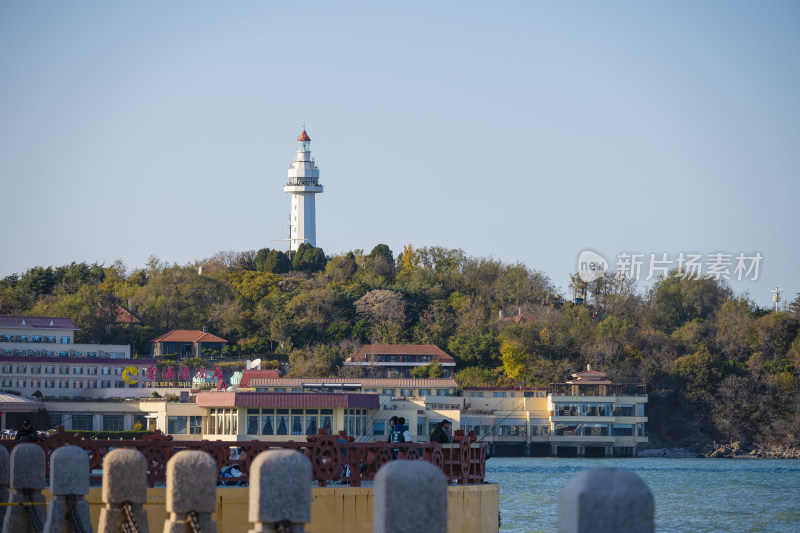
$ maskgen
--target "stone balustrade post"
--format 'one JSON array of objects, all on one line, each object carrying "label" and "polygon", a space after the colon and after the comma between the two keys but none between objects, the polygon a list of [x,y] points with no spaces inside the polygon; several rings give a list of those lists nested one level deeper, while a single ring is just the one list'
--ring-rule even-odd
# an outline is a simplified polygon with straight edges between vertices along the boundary
[{"label": "stone balustrade post", "polygon": [[48,507],[46,520],[43,533],[93,533],[93,528],[91,523],[89,505],[84,497],[89,491],[89,456],[86,451],[76,446],[63,446],[52,452],[50,460],[50,488],[52,499]]},{"label": "stone balustrade post", "polygon": [[395,460],[381,467],[376,474],[374,481],[374,491],[373,532],[378,533],[407,533],[424,531],[431,533],[447,533],[448,497],[448,480],[441,470],[429,462],[419,461]]},{"label": "stone balustrade post", "polygon": [[311,500],[312,466],[310,460],[302,454],[293,450],[267,450],[255,457],[250,469],[249,510],[249,521],[255,523],[250,533],[270,532],[281,526],[283,531],[290,531],[294,533],[305,533],[305,523],[311,522]]},{"label": "stone balustrade post", "polygon": [[134,521],[137,533],[149,533],[147,513],[143,506],[146,502],[147,496],[147,460],[138,450],[127,448],[114,449],[106,455],[103,462],[102,500],[105,505],[101,510],[98,528],[98,533],[119,533],[125,525],[129,526]]},{"label": "stone balustrade post", "polygon": [[217,524],[211,519],[211,515],[216,509],[216,485],[218,473],[217,463],[208,453],[201,451],[180,451],[168,461],[166,475],[166,510],[169,515],[165,523],[163,533],[217,533]]},{"label": "stone balustrade post", "polygon": [[45,454],[41,447],[33,443],[23,443],[15,446],[10,455],[10,487],[15,491],[7,498],[10,504],[23,504],[7,507],[3,523],[3,533],[38,533],[42,531],[46,516],[45,498],[41,491],[45,488],[45,467],[46,463]]},{"label": "stone balustrade post", "polygon": [[[0,502],[4,503],[9,501],[9,464],[10,458],[8,450],[4,446],[0,446]],[[6,507],[0,507],[0,530],[1,530],[5,515]]]},{"label": "stone balustrade post", "polygon": [[610,533],[623,531],[627,533],[652,533],[654,529],[654,501],[651,491],[638,475],[629,470],[620,468],[599,468],[584,470],[571,479],[560,491],[558,501],[558,533]]}]

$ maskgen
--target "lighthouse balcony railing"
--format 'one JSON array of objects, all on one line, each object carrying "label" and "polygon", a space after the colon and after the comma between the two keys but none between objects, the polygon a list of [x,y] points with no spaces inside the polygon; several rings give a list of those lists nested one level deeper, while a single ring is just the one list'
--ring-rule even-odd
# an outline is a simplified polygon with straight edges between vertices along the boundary
[{"label": "lighthouse balcony railing", "polygon": [[287,185],[296,186],[318,186],[319,182],[318,178],[290,178]]}]

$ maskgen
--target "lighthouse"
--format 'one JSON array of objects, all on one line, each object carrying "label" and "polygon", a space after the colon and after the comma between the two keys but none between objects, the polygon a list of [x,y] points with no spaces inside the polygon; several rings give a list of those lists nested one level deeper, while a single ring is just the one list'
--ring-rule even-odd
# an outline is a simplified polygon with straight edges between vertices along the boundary
[{"label": "lighthouse", "polygon": [[284,188],[284,192],[291,194],[290,233],[290,251],[296,251],[302,243],[306,242],[316,247],[315,195],[323,191],[323,186],[319,184],[319,170],[316,166],[310,150],[310,139],[304,128],[301,134],[297,139],[297,151],[296,156],[288,171],[288,181]]}]

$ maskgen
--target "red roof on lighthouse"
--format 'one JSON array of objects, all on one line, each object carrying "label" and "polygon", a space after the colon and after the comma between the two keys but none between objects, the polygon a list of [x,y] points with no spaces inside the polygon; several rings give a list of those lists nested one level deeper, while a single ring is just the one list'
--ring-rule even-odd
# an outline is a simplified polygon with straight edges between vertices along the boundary
[{"label": "red roof on lighthouse", "polygon": [[310,139],[307,134],[304,128],[301,134],[297,139],[299,141],[310,141]]}]

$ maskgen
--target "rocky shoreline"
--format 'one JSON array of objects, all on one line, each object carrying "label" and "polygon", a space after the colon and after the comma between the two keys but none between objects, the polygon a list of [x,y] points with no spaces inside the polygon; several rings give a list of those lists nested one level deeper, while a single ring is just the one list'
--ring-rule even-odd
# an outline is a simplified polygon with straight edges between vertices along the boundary
[{"label": "rocky shoreline", "polygon": [[715,449],[703,455],[706,457],[715,458],[769,458],[792,459],[800,458],[800,449],[778,445],[771,445],[761,446],[747,445],[737,441],[732,443],[718,445]]},{"label": "rocky shoreline", "polygon": [[694,451],[681,448],[653,448],[640,450],[638,456],[645,457],[688,458],[763,458],[788,459],[800,459],[800,449],[779,445],[767,445],[761,446],[749,445],[738,442],[733,442],[725,444],[708,445],[704,451]]}]

